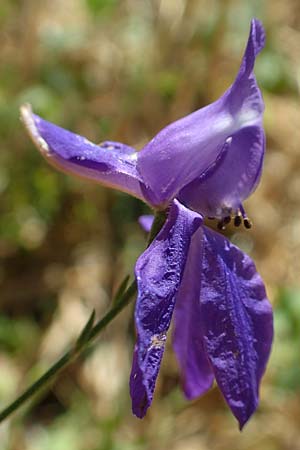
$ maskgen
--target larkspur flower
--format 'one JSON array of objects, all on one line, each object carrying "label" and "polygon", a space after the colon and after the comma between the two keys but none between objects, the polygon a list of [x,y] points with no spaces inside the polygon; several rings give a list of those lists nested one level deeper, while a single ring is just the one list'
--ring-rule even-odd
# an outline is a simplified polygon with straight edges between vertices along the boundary
[{"label": "larkspur flower", "polygon": [[[233,216],[236,226],[243,221],[247,229],[251,225],[241,204],[256,188],[261,175],[265,144],[262,117],[264,105],[253,71],[256,56],[264,46],[264,31],[260,22],[254,19],[251,23],[250,35],[238,74],[232,86],[217,101],[169,125],[160,132],[139,152],[128,146],[117,142],[105,142],[97,146],[85,138],[58,127],[33,114],[29,106],[22,107],[21,116],[33,141],[47,161],[58,169],[128,193],[148,203],[153,209],[168,209],[166,222],[154,241],[138,259],[135,270],[138,292],[135,314],[137,337],[134,353],[130,384],[133,411],[136,416],[143,417],[151,403],[169,328],[174,310],[175,314],[173,343],[182,373],[184,391],[187,398],[192,399],[206,392],[215,379],[225,399],[242,428],[257,407],[259,386],[270,352],[273,334],[272,309],[266,297],[265,287],[251,259],[224,237],[204,225],[204,217],[216,217],[222,230]],[[142,226],[148,229],[152,219],[148,216],[141,219]]]}]

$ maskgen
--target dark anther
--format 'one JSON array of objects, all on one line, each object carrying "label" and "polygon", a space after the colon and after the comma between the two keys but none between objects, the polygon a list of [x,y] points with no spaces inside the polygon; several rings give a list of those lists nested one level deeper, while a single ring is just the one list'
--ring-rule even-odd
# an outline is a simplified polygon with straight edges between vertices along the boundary
[{"label": "dark anther", "polygon": [[252,223],[250,219],[248,218],[244,218],[243,223],[244,223],[244,227],[247,229],[250,229],[252,227]]},{"label": "dark anther", "polygon": [[217,224],[217,228],[220,230],[224,231],[226,229],[226,225],[228,225],[231,221],[231,216],[225,216],[224,218],[220,220]]},{"label": "dark anther", "polygon": [[223,220],[220,220],[217,224],[217,228],[220,230],[224,231],[226,228],[225,224]]},{"label": "dark anther", "polygon": [[240,215],[236,215],[238,216],[235,216],[234,221],[234,225],[235,227],[239,227],[241,225],[242,221],[242,219]]}]

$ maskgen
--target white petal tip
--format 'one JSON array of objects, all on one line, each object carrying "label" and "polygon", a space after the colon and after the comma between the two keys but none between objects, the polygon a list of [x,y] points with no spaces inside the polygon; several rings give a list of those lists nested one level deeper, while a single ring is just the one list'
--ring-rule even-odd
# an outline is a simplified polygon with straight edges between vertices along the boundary
[{"label": "white petal tip", "polygon": [[50,152],[49,146],[45,140],[41,136],[37,128],[34,118],[31,106],[30,104],[25,104],[20,107],[20,117],[29,135],[33,142],[37,147],[40,151],[40,152],[46,156],[49,156]]}]

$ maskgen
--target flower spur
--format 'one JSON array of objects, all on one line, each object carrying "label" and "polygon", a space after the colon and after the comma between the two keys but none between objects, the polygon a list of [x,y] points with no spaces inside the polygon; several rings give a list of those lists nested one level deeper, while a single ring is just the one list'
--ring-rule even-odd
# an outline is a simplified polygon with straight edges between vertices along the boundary
[{"label": "flower spur", "polygon": [[[224,237],[204,225],[204,217],[218,218],[219,228],[223,229],[232,217],[236,226],[243,222],[246,228],[252,226],[243,208],[243,202],[256,188],[261,175],[265,146],[265,138],[262,124],[263,102],[253,71],[256,56],[264,46],[264,31],[260,22],[253,18],[247,45],[237,77],[229,89],[215,102],[169,125],[160,132],[139,152],[124,144],[109,141],[96,145],[82,137],[48,122],[33,113],[28,105],[21,108],[22,119],[33,141],[47,161],[58,169],[128,193],[146,202],[154,209],[169,209],[166,222],[154,241],[138,259],[135,270],[138,292],[135,314],[137,337],[130,380],[133,414],[143,417],[151,403],[170,324],[175,310],[173,345],[181,368],[184,392],[190,400],[209,390],[215,378],[226,401],[242,428],[257,407],[259,386],[270,352],[273,334],[272,310],[262,281],[251,259]],[[148,217],[141,219],[146,228],[152,220]]]}]

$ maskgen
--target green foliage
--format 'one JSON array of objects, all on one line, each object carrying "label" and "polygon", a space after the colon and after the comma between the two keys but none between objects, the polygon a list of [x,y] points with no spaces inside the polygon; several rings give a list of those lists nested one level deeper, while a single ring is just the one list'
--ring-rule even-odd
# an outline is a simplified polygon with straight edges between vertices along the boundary
[{"label": "green foliage", "polygon": [[280,387],[291,391],[300,390],[300,376],[299,353],[300,331],[300,288],[281,288],[279,291],[276,304],[275,325],[275,341],[273,349],[273,355],[272,360],[276,369],[275,374],[275,383]]},{"label": "green foliage", "polygon": [[33,321],[28,318],[11,318],[3,316],[0,319],[0,346],[2,350],[16,355],[16,357],[29,357],[32,352],[33,352],[39,335],[39,331],[37,325]]},{"label": "green foliage", "polygon": [[118,5],[119,1],[117,0],[85,0],[89,11],[92,15],[96,15],[99,16],[103,14],[107,14],[112,13],[116,6]]}]

